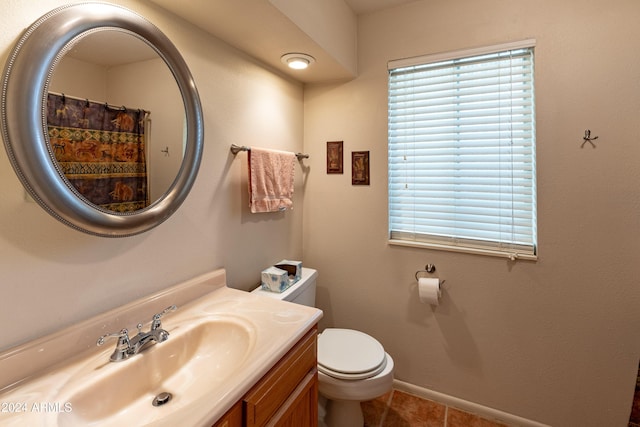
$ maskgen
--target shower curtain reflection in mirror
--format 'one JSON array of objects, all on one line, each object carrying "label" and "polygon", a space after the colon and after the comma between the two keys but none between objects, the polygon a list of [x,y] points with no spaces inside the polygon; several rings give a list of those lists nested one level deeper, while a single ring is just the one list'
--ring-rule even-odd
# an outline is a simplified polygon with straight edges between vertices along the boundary
[{"label": "shower curtain reflection in mirror", "polygon": [[49,93],[47,103],[47,126],[51,150],[58,162],[60,169],[76,190],[90,202],[107,210],[118,212],[128,212],[142,209],[149,205],[149,194],[147,175],[145,129],[150,114],[144,110],[110,105],[53,93]]}]

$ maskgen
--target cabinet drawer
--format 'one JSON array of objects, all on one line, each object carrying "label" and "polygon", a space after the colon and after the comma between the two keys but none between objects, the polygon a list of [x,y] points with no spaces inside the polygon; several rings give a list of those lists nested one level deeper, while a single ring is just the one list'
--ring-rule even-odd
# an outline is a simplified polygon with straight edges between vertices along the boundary
[{"label": "cabinet drawer", "polygon": [[288,398],[311,371],[316,369],[317,343],[317,329],[314,328],[270,370],[244,398],[244,404],[246,419],[246,425],[250,427],[264,425]]}]

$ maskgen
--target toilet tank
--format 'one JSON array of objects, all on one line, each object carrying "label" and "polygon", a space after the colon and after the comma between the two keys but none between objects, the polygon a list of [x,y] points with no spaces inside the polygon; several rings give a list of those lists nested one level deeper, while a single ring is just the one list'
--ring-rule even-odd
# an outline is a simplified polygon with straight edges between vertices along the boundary
[{"label": "toilet tank", "polygon": [[318,272],[314,269],[302,267],[301,279],[281,293],[265,290],[260,287],[253,290],[252,293],[258,294],[273,298],[287,301],[312,307],[315,307],[316,283]]}]

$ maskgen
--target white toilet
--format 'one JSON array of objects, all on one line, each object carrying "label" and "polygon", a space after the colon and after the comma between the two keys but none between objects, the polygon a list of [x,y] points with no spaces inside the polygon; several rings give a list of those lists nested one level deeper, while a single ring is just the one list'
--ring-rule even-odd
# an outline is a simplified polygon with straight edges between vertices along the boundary
[{"label": "white toilet", "polygon": [[[326,399],[325,411],[324,422],[328,427],[347,427],[362,426],[364,422],[360,402],[376,398],[391,390],[393,382],[394,362],[390,355],[385,352],[383,346],[374,338],[362,332],[349,329],[326,328],[318,337],[318,371],[320,396]],[[257,288],[252,292],[266,296],[309,306],[315,306],[317,270],[303,267],[301,279],[282,293],[267,291]]]}]

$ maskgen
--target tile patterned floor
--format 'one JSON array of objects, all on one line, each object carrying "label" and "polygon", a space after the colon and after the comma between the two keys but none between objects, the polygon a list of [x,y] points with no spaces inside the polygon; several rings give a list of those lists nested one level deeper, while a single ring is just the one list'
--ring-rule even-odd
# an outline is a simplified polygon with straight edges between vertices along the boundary
[{"label": "tile patterned floor", "polygon": [[365,422],[365,427],[507,427],[507,425],[496,421],[483,418],[446,405],[425,399],[397,390],[393,390],[380,398],[362,403]]}]

